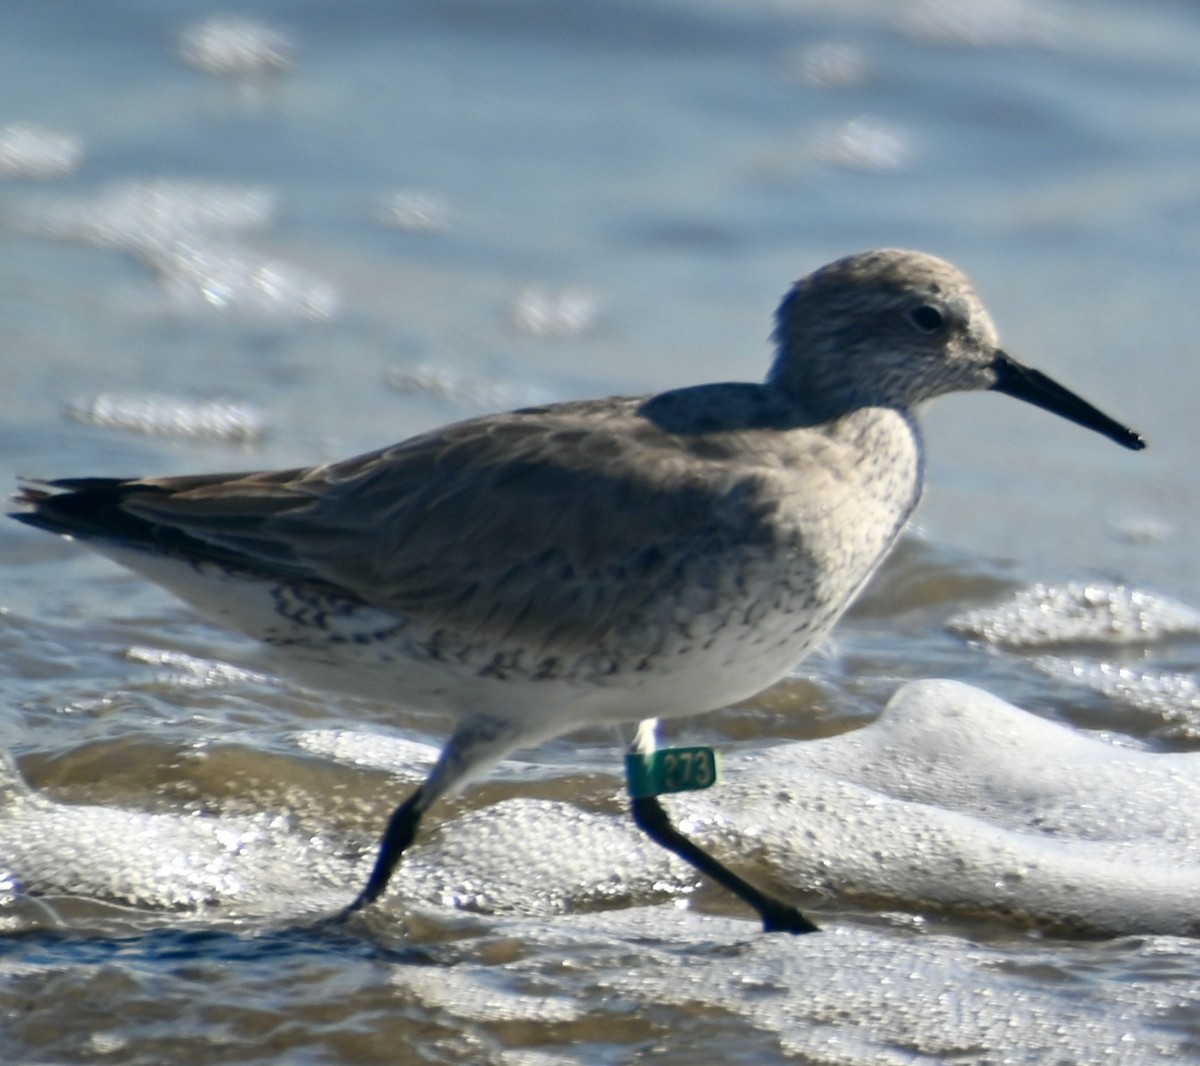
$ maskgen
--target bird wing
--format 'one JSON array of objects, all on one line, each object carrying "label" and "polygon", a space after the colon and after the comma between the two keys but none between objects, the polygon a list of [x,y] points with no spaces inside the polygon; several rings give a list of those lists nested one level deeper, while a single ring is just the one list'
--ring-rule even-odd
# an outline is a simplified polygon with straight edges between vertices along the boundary
[{"label": "bird wing", "polygon": [[280,472],[131,481],[77,480],[26,489],[27,522],[78,536],[113,540],[297,583],[434,624],[448,624],[498,637],[521,636],[584,644],[638,616],[655,597],[678,597],[685,586],[719,595],[718,583],[737,580],[728,566],[730,553],[770,549],[776,535],[777,494],[762,491],[770,470],[753,471],[761,432],[727,401],[708,403],[702,396],[680,406],[687,418],[647,417],[647,401],[632,398],[562,404],[467,421],[345,462]]}]

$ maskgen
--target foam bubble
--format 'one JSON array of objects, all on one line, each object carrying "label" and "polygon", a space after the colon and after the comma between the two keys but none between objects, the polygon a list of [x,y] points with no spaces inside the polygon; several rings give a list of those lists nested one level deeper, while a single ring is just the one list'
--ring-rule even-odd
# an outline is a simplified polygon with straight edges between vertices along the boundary
[{"label": "foam bubble", "polygon": [[598,302],[594,296],[582,288],[568,287],[556,290],[534,285],[522,288],[513,300],[509,312],[510,320],[515,328],[521,332],[535,337],[574,337],[589,331],[595,326],[598,315]]},{"label": "foam bubble", "polygon": [[[578,1017],[579,1025],[537,1030],[529,1042],[507,1049],[498,1061],[515,1066],[545,1066],[628,1059],[631,1039],[641,1041],[646,1017],[679,1061],[713,1062],[727,1055],[739,1061],[801,1061],[833,1066],[912,1066],[916,1063],[1111,1063],[1129,1066],[1184,1061],[1191,1055],[1200,993],[1193,978],[1199,954],[1190,941],[1152,939],[1057,952],[1047,964],[1047,952],[999,944],[971,945],[957,938],[885,928],[833,926],[812,937],[747,935],[746,922],[657,907],[564,916],[554,919],[506,917],[487,922],[486,931],[455,941],[452,965],[393,967],[393,981],[459,1032],[514,1018],[521,1009],[559,1023]],[[579,1043],[578,1031],[613,1034]],[[1108,978],[1115,963],[1122,977]]]},{"label": "foam bubble", "polygon": [[[526,1023],[531,1019],[537,1019],[539,1024],[562,1024],[574,1021],[584,1013],[584,1006],[578,1001],[563,995],[537,995],[518,992],[493,981],[481,981],[478,974],[439,967],[404,967],[404,973],[396,975],[395,982],[425,1007],[437,1013],[469,1018],[485,1025],[501,1022]],[[563,1059],[547,1057],[543,1066],[563,1066]],[[522,1066],[536,1066],[536,1060],[521,1056]],[[516,1061],[506,1054],[501,1061],[507,1065]]]},{"label": "foam bubble", "polygon": [[242,443],[260,440],[267,434],[267,423],[263,414],[249,405],[219,401],[194,402],[167,396],[102,393],[93,397],[71,401],[65,407],[67,417],[75,421],[106,428],[122,429],[148,435],[197,440],[219,440]]},{"label": "foam bubble", "polygon": [[267,226],[276,214],[276,194],[262,187],[200,182],[151,180],[118,182],[91,196],[30,202],[13,218],[17,225],[55,238],[120,249],[134,254],[155,272],[157,286],[148,302],[149,309],[184,315],[215,312],[254,319],[326,321],[340,313],[340,296],[334,286],[300,266],[258,252],[240,242],[244,234]]},{"label": "foam bubble", "polygon": [[404,779],[418,779],[423,777],[437,760],[439,749],[431,745],[392,736],[340,729],[307,730],[292,735],[292,740],[297,746],[308,752],[346,764],[385,770]]},{"label": "foam bubble", "polygon": [[293,66],[297,49],[293,36],[284,29],[253,19],[234,15],[216,15],[188,25],[180,32],[178,40],[178,55],[185,64],[201,71],[218,76],[237,78],[260,77],[285,72]]},{"label": "foam bubble", "polygon": [[911,137],[899,127],[870,116],[860,116],[846,121],[820,126],[811,139],[808,150],[817,161],[855,170],[877,173],[888,173],[906,170],[911,164],[914,153]]},{"label": "foam bubble", "polygon": [[446,201],[435,194],[415,189],[402,189],[391,192],[380,198],[375,215],[380,224],[414,234],[435,234],[442,233],[449,229],[452,213]]},{"label": "foam bubble", "polygon": [[183,688],[222,688],[249,683],[265,684],[274,682],[275,678],[219,661],[196,657],[180,651],[139,646],[135,645],[126,651],[125,656],[129,661],[169,668],[157,677],[160,682]]},{"label": "foam bubble", "polygon": [[956,47],[1049,46],[1058,43],[1066,32],[1066,18],[1042,0],[968,0],[906,0],[894,17],[894,25],[903,36],[924,43]]},{"label": "foam bubble", "polygon": [[264,187],[212,182],[148,179],[117,181],[90,195],[33,201],[18,215],[17,221],[26,228],[60,239],[123,249],[139,253],[173,245],[177,241],[200,234],[225,236],[261,229],[270,224],[277,212],[276,194]]},{"label": "foam bubble", "polygon": [[625,820],[581,810],[565,804],[529,799],[514,799],[472,812],[440,827],[425,845],[407,857],[391,890],[399,900],[415,900],[484,913],[559,914],[582,908],[628,904],[632,899],[689,892],[696,883],[696,873],[630,827]]},{"label": "foam bubble", "polygon": [[1200,611],[1168,598],[1120,584],[1096,583],[1037,584],[1017,592],[1009,603],[963,612],[947,621],[948,628],[959,635],[1009,647],[1036,647],[1078,642],[1113,644],[1143,643],[1179,635],[1200,636]]},{"label": "foam bubble", "polygon": [[81,140],[74,135],[56,132],[30,123],[14,123],[0,128],[0,176],[9,177],[43,179],[63,176],[77,171],[83,159],[83,146]]},{"label": "foam bubble", "polygon": [[[423,742],[383,733],[370,733],[354,730],[303,730],[291,735],[291,741],[303,750],[350,765],[381,770],[394,775],[405,781],[422,779],[438,758],[441,749]],[[504,760],[488,774],[489,778],[512,779],[528,778],[536,769],[536,765],[512,758]]]},{"label": "foam bubble", "polygon": [[1200,755],[1156,754],[1114,747],[1022,711],[978,689],[946,680],[913,683],[898,691],[876,723],[831,739],[784,746],[743,760],[721,789],[675,801],[701,839],[729,858],[766,863],[777,881],[807,891],[920,910],[928,908],[1017,919],[1064,930],[1195,935],[1200,929],[1194,906],[1200,884]]},{"label": "foam bubble", "polygon": [[1188,739],[1200,739],[1200,683],[1194,673],[1145,670],[1116,663],[1040,656],[1033,660],[1032,665],[1050,677],[1083,685],[1111,700],[1116,700],[1155,719],[1163,735]]},{"label": "foam bubble", "polygon": [[239,245],[215,242],[178,241],[170,246],[151,250],[147,258],[157,271],[164,310],[185,314],[201,311],[213,311],[255,319],[329,321],[340,312],[340,296],[332,285],[303,268]]},{"label": "foam bubble", "polygon": [[[223,903],[229,912],[270,913],[281,895],[294,897],[301,910],[307,902],[322,906],[319,890],[314,892],[314,879],[320,880],[328,894],[353,874],[333,856],[317,857],[313,850],[286,833],[271,818],[235,821],[212,817],[136,811],[93,805],[59,804],[29,790],[8,753],[0,753],[0,851],[24,890],[41,895],[66,894],[160,910],[187,911]],[[327,895],[323,906],[333,906]]]}]

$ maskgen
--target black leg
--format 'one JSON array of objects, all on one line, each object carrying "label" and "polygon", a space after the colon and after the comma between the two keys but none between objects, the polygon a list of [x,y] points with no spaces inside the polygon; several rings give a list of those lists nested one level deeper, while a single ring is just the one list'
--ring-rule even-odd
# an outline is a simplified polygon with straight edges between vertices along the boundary
[{"label": "black leg", "polygon": [[654,796],[632,799],[632,811],[635,822],[651,839],[680,857],[717,882],[752,907],[761,916],[764,932],[783,931],[798,934],[818,931],[818,927],[806,919],[796,908],[762,892],[734,873],[681,834],[671,824],[663,807]]},{"label": "black leg", "polygon": [[337,921],[343,921],[378,898],[384,891],[404,852],[413,841],[425,812],[441,797],[451,792],[469,777],[478,773],[505,755],[524,735],[505,722],[481,717],[467,719],[450,738],[426,780],[392,815],[381,840],[375,864],[365,887],[350,905],[338,915]]},{"label": "black leg", "polygon": [[338,917],[343,920],[377,899],[385,889],[404,851],[413,842],[423,813],[422,789],[418,788],[392,815],[382,838],[374,867],[365,887],[351,904]]}]

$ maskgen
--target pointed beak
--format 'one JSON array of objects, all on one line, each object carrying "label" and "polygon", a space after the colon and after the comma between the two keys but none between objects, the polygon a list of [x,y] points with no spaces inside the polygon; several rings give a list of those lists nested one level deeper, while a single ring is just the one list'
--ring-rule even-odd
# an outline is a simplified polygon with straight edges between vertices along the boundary
[{"label": "pointed beak", "polygon": [[1130,450],[1142,450],[1146,443],[1141,436],[1103,413],[1041,372],[1023,365],[1002,351],[997,351],[992,367],[997,377],[992,389],[1032,404],[1082,426],[1098,432]]}]

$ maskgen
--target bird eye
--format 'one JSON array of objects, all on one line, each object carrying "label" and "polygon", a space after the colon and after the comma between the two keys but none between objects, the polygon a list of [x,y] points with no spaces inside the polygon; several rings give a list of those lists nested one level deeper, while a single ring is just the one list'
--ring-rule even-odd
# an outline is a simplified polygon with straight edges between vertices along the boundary
[{"label": "bird eye", "polygon": [[908,315],[909,319],[916,328],[925,333],[934,333],[944,325],[944,316],[936,307],[929,305],[921,305],[911,310]]}]

